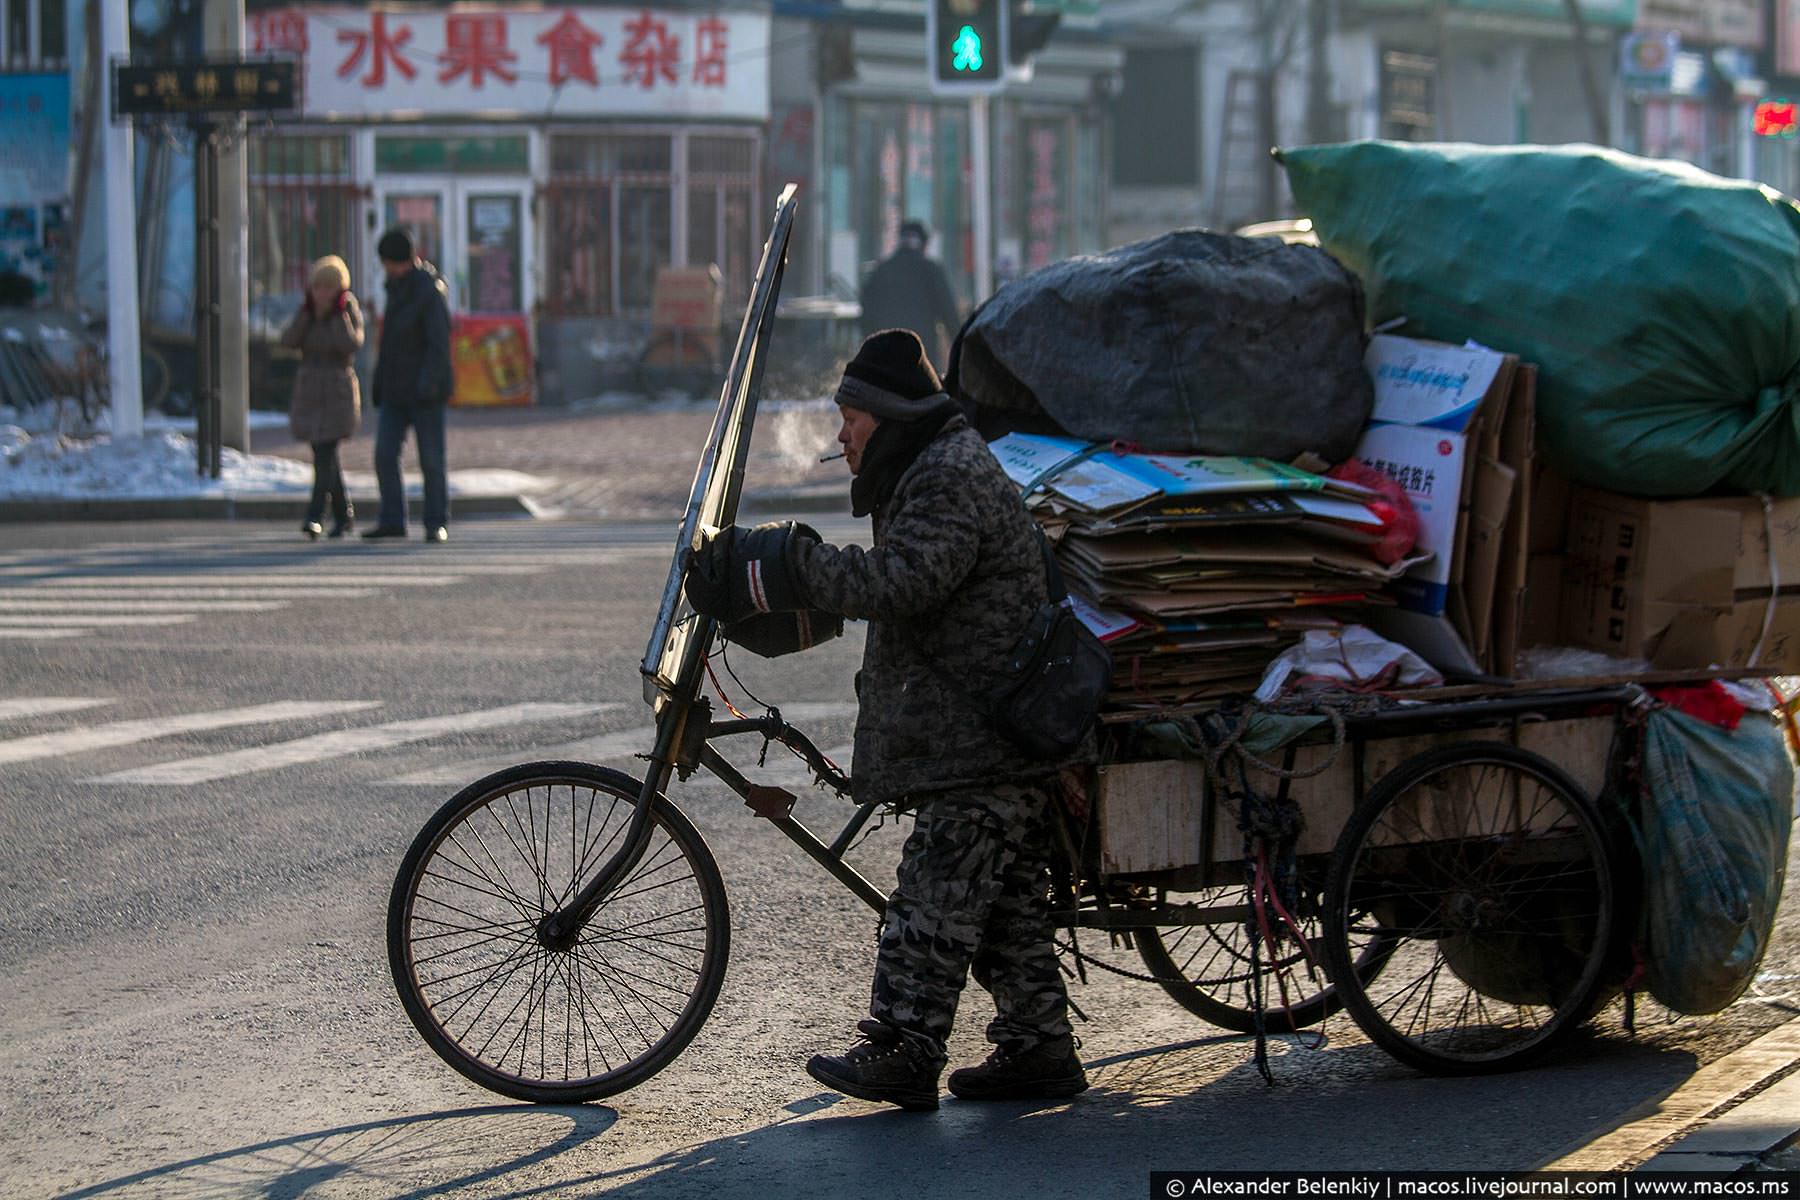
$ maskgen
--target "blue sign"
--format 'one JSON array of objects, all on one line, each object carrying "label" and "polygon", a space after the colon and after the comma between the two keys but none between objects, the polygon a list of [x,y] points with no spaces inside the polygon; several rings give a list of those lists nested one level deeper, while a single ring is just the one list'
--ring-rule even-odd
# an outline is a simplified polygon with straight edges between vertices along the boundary
[{"label": "blue sign", "polygon": [[67,196],[71,130],[68,72],[34,72],[30,73],[0,73],[0,207],[34,205],[59,200]]}]

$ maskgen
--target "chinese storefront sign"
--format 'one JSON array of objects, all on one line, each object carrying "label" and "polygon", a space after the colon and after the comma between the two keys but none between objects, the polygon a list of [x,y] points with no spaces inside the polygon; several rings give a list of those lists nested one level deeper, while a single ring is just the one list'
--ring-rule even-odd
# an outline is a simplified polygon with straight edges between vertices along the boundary
[{"label": "chinese storefront sign", "polygon": [[401,111],[409,115],[466,115],[494,113],[543,117],[612,115],[733,117],[762,120],[768,116],[769,17],[762,13],[613,8],[496,9],[462,8],[442,12],[309,6],[253,13],[248,17],[248,37],[253,52],[294,52],[305,59],[306,116],[383,118]]},{"label": "chinese storefront sign", "polygon": [[533,364],[525,316],[480,316],[460,314],[454,318],[451,342],[454,384],[453,405],[460,407],[516,406],[532,404]]},{"label": "chinese storefront sign", "polygon": [[291,58],[278,60],[221,60],[208,62],[155,65],[114,64],[113,108],[115,116],[288,111],[298,107],[299,63]]},{"label": "chinese storefront sign", "polygon": [[1765,41],[1760,0],[1639,0],[1635,27],[1638,31],[1675,33],[1686,41],[1760,49]]},{"label": "chinese storefront sign", "polygon": [[1628,34],[1621,40],[1620,59],[1620,83],[1630,91],[1666,93],[1672,90],[1674,66],[1680,51],[1680,37],[1673,32]]}]

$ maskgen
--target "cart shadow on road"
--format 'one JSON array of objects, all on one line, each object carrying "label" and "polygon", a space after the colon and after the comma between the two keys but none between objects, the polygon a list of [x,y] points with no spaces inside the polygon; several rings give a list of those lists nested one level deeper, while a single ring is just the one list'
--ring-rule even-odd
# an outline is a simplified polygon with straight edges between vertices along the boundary
[{"label": "cart shadow on road", "polygon": [[65,1192],[60,1200],[116,1195],[287,1198],[350,1195],[415,1198],[458,1195],[513,1198],[608,1194],[765,1200],[771,1193],[793,1198],[967,1195],[1099,1196],[1140,1193],[1150,1170],[1229,1169],[1529,1168],[1579,1144],[1642,1105],[1662,1100],[1693,1072],[1697,1060],[1685,1051],[1586,1037],[1547,1067],[1494,1077],[1436,1078],[1414,1074],[1368,1043],[1335,1044],[1290,1036],[1269,1042],[1274,1087],[1264,1082],[1251,1059],[1249,1038],[1225,1035],[1145,1048],[1089,1061],[1093,1089],[1071,1101],[975,1104],[948,1098],[936,1114],[911,1114],[826,1093],[801,1096],[767,1124],[643,1158],[605,1135],[626,1118],[606,1107],[494,1105],[351,1124],[258,1142],[133,1173]]},{"label": "cart shadow on road", "polygon": [[[267,1140],[144,1170],[61,1193],[57,1200],[81,1200],[112,1195],[205,1197],[224,1196],[289,1200],[315,1193],[373,1195],[408,1200],[470,1189],[486,1195],[504,1177],[545,1163],[588,1143],[616,1123],[617,1112],[602,1106],[490,1105],[365,1122]],[[495,1145],[533,1147],[514,1156],[495,1155]]]}]

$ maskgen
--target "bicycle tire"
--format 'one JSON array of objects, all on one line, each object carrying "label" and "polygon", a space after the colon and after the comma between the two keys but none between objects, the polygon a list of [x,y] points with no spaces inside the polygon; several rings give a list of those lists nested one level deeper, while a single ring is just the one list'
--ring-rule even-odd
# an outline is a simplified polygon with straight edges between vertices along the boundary
[{"label": "bicycle tire", "polygon": [[[620,771],[576,762],[536,762],[498,771],[466,787],[438,810],[417,835],[400,865],[390,897],[387,934],[390,970],[402,1005],[421,1036],[446,1063],[472,1081],[502,1095],[538,1103],[579,1103],[619,1093],[647,1080],[681,1053],[705,1023],[722,987],[729,951],[729,912],[722,878],[704,839],[677,807],[660,793],[653,800],[648,844],[641,859],[608,894],[570,947],[558,951],[538,941],[537,921],[564,903],[611,857],[641,795],[641,783]],[[562,856],[566,810],[568,854]]]},{"label": "bicycle tire", "polygon": [[[1539,1060],[1595,1012],[1613,955],[1617,910],[1611,840],[1597,808],[1564,771],[1537,755],[1503,743],[1467,743],[1417,755],[1378,781],[1347,824],[1334,851],[1326,892],[1325,955],[1348,1010],[1369,1038],[1405,1064],[1432,1074],[1464,1075],[1513,1070]],[[1373,990],[1350,971],[1351,936],[1391,936],[1397,944]],[[1475,785],[1457,788],[1459,779],[1472,771]],[[1486,781],[1499,781],[1497,789],[1476,791]],[[1373,913],[1358,926],[1354,913]]]}]

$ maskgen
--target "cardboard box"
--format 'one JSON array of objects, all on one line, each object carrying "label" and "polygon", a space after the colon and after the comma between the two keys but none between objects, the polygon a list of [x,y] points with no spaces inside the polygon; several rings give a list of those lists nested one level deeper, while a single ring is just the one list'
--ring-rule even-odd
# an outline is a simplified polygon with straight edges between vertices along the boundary
[{"label": "cardboard box", "polygon": [[[1770,659],[1771,645],[1800,630],[1800,594],[1790,599],[1785,592],[1800,588],[1800,499],[1772,501],[1767,515],[1758,497],[1729,497],[1654,502],[1580,487],[1572,495],[1562,633],[1567,643],[1627,658],[1646,658],[1659,668],[1747,665],[1769,616],[1771,627],[1759,665],[1782,665]],[[1770,617],[1768,600],[1772,583],[1783,592]]]},{"label": "cardboard box", "polygon": [[[1751,666],[1786,672],[1800,671],[1800,594],[1777,593],[1772,611],[1769,592],[1761,596],[1742,599],[1725,608],[1702,606],[1668,606],[1663,631],[1652,661],[1657,668],[1677,669],[1714,666]],[[1651,620],[1656,621],[1661,614],[1653,608]]]},{"label": "cardboard box", "polygon": [[1536,646],[1553,646],[1565,644],[1562,625],[1564,579],[1567,568],[1567,556],[1561,553],[1531,554],[1528,562],[1524,603],[1518,634],[1519,649],[1526,649]]},{"label": "cardboard box", "polygon": [[1372,338],[1365,362],[1375,386],[1375,406],[1356,455],[1403,484],[1421,520],[1420,549],[1432,552],[1433,560],[1411,571],[1393,587],[1400,610],[1378,614],[1369,621],[1377,631],[1415,650],[1439,669],[1456,676],[1511,675],[1519,643],[1530,545],[1535,416],[1535,369],[1512,356],[1475,346],[1458,346],[1380,335]]}]

